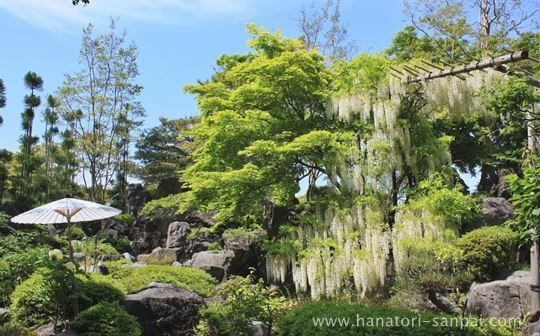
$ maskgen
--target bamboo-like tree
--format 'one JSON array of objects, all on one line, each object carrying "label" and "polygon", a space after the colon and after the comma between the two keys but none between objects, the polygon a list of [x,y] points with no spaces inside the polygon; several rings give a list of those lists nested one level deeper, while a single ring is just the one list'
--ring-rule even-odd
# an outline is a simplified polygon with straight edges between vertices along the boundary
[{"label": "bamboo-like tree", "polygon": [[43,79],[34,72],[29,71],[25,76],[24,79],[25,86],[30,90],[30,94],[25,96],[24,100],[25,104],[25,109],[21,116],[22,116],[22,128],[24,132],[20,139],[21,147],[21,178],[20,189],[21,195],[28,195],[31,193],[32,183],[32,174],[39,164],[33,153],[33,148],[40,139],[33,134],[33,126],[36,110],[41,104],[41,98],[35,94],[43,89]]},{"label": "bamboo-like tree", "polygon": [[[0,206],[2,203],[4,194],[6,190],[8,177],[8,172],[6,164],[11,160],[11,153],[4,149],[0,149]],[[0,109],[5,107],[6,105],[5,86],[2,79],[0,79]],[[0,127],[3,123],[3,119],[0,115]]]},{"label": "bamboo-like tree", "polygon": [[59,104],[57,99],[50,94],[47,98],[47,106],[42,115],[45,125],[45,129],[43,137],[44,141],[44,168],[46,182],[47,180],[45,194],[47,199],[49,198],[51,179],[51,171],[53,167],[53,154],[55,145],[54,138],[59,132],[58,125],[59,119],[57,109]]},{"label": "bamboo-like tree", "polygon": [[[5,107],[6,105],[5,87],[2,79],[0,79],[0,109]],[[3,123],[3,119],[1,115],[0,118],[0,127]]]}]

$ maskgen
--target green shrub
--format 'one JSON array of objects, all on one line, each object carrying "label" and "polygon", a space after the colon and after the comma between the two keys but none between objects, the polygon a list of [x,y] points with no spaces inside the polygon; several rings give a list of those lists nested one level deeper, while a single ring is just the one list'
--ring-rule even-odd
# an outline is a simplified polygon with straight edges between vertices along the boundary
[{"label": "green shrub", "polygon": [[467,269],[474,277],[478,281],[490,281],[511,270],[515,262],[515,254],[518,241],[518,235],[510,229],[503,227],[484,227],[472,231],[459,238],[456,243],[457,247],[462,250],[462,255],[461,260],[465,265]]},{"label": "green shrub", "polygon": [[199,294],[206,297],[211,296],[214,292],[214,287],[215,281],[211,275],[204,271],[197,268],[170,266],[149,265],[140,267],[120,267],[109,269],[111,276],[119,280],[127,290],[128,293],[138,292],[152,282],[157,282],[166,283],[181,287]]},{"label": "green shrub", "polygon": [[519,232],[525,240],[532,240],[537,239],[540,231],[539,222],[540,224],[540,157],[536,156],[530,156],[528,164],[523,164],[523,177],[519,178],[516,174],[508,175],[506,179],[511,188],[513,195],[510,200],[514,206],[513,214],[515,218],[508,223],[518,232]]},{"label": "green shrub", "polygon": [[4,325],[0,325],[0,335],[3,336],[39,336],[37,333],[31,330],[21,326],[12,324],[6,324]]},{"label": "green shrub", "polygon": [[48,323],[58,316],[59,311],[61,308],[54,298],[54,290],[43,273],[37,272],[28,279],[17,286],[11,296],[10,314],[12,319],[19,324],[29,327],[36,327]]},{"label": "green shrub", "polygon": [[80,276],[81,281],[79,293],[80,301],[79,306],[83,309],[101,302],[120,302],[124,297],[127,291],[121,282],[111,277],[93,273],[88,276]]},{"label": "green shrub", "polygon": [[24,326],[33,327],[45,324],[57,318],[68,318],[73,316],[75,301],[79,309],[84,309],[101,301],[114,302],[120,301],[124,297],[125,289],[116,279],[95,274],[89,276],[75,275],[61,264],[53,268],[42,268],[37,271],[29,278],[16,287],[11,297],[10,315],[14,321]]},{"label": "green shrub", "polygon": [[73,248],[74,252],[81,252],[85,254],[90,257],[94,257],[97,249],[98,257],[106,255],[119,255],[119,252],[112,245],[101,240],[96,244],[94,239],[89,239],[84,242],[73,244]]},{"label": "green shrub", "polygon": [[16,252],[12,252],[4,256],[0,262],[0,306],[6,306],[11,302],[9,297],[17,285],[28,278],[38,268],[48,259],[48,250],[44,248],[34,248],[30,247],[30,248]]},{"label": "green shrub", "polygon": [[135,219],[132,215],[126,213],[122,213],[118,215],[115,218],[123,224],[131,225],[134,223]]},{"label": "green shrub", "polygon": [[[462,330],[456,325],[458,322],[455,317],[433,314],[421,313],[381,306],[365,306],[358,304],[332,303],[318,302],[298,306],[278,321],[278,335],[283,336],[300,336],[304,335],[335,336],[361,335],[380,336],[513,336],[515,331],[510,328],[478,327],[471,323]],[[414,327],[412,327],[413,321],[417,321]],[[405,326],[407,320],[410,325]]]},{"label": "green shrub", "polygon": [[29,226],[28,228],[16,230],[10,227],[8,227],[10,231],[5,234],[0,235],[0,256],[4,256],[10,253],[17,253],[25,250],[29,248],[33,248],[48,245],[51,241],[50,236],[43,226]]},{"label": "green shrub", "polygon": [[117,240],[118,241],[112,242],[112,246],[118,251],[122,253],[131,251],[131,241],[126,237],[122,237]]},{"label": "green shrub", "polygon": [[251,335],[251,322],[255,320],[264,322],[267,327],[271,329],[276,318],[283,316],[288,309],[292,306],[292,301],[286,299],[273,287],[267,287],[262,280],[256,281],[251,275],[245,278],[239,277],[234,277],[219,287],[218,292],[224,299],[222,303],[211,304],[206,308],[201,311],[201,320],[196,329],[198,336],[232,336]]},{"label": "green shrub", "polygon": [[446,227],[457,232],[463,224],[470,222],[477,218],[480,214],[480,207],[472,196],[463,194],[461,185],[450,188],[446,186],[442,176],[435,176],[433,178],[421,181],[417,189],[413,198],[407,203],[399,207],[403,211],[410,211],[414,213],[424,212],[427,209],[432,215],[442,219]]},{"label": "green shrub", "polygon": [[135,317],[131,316],[117,304],[113,303],[108,303],[102,302],[80,313],[70,324],[72,328],[81,333],[82,336],[141,336],[141,328]]},{"label": "green shrub", "polygon": [[223,249],[222,248],[219,242],[214,242],[208,245],[208,251],[214,252],[218,252]]},{"label": "green shrub", "polygon": [[[71,229],[71,239],[74,240],[82,240],[86,235],[85,233],[80,227],[76,226],[72,226]],[[67,238],[67,229],[64,233]]]}]

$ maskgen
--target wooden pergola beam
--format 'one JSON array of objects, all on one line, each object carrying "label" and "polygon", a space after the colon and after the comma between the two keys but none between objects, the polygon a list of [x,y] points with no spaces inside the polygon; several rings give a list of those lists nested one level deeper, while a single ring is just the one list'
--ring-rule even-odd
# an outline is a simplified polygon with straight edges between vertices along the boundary
[{"label": "wooden pergola beam", "polygon": [[406,77],[404,80],[405,83],[411,83],[449,76],[455,76],[461,74],[488,68],[496,68],[505,64],[511,63],[529,58],[528,51],[519,51],[496,57],[491,57],[487,59],[473,62],[465,65],[453,67],[452,68],[433,72],[429,72],[415,77]]}]

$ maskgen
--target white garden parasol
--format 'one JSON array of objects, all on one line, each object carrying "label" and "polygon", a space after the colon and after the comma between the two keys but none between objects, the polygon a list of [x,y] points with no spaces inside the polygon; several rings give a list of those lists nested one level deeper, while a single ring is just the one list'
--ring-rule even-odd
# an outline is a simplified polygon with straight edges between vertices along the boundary
[{"label": "white garden parasol", "polygon": [[41,206],[18,215],[11,219],[12,223],[27,224],[51,224],[68,223],[67,231],[68,235],[70,259],[73,259],[73,250],[71,244],[71,223],[93,221],[113,217],[121,213],[121,210],[100,204],[72,198],[65,198]]}]

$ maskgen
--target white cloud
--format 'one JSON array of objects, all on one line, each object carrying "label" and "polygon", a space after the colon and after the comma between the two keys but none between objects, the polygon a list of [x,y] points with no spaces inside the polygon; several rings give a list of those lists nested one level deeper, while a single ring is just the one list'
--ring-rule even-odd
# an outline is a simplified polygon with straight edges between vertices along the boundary
[{"label": "white cloud", "polygon": [[0,0],[0,8],[13,14],[31,24],[37,25],[55,31],[69,31],[74,24],[78,25],[90,22],[96,23],[106,21],[111,17],[118,17],[129,18],[137,20],[170,24],[191,22],[215,17],[224,16],[237,18],[246,17],[253,13],[257,0],[90,0],[90,4],[86,6],[81,5],[73,6],[70,0]]}]

